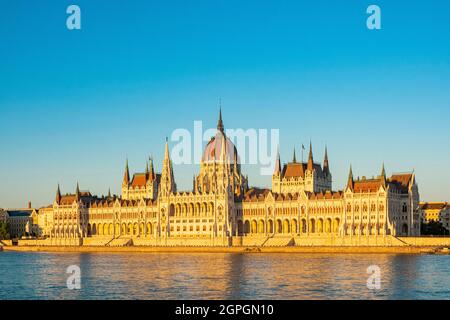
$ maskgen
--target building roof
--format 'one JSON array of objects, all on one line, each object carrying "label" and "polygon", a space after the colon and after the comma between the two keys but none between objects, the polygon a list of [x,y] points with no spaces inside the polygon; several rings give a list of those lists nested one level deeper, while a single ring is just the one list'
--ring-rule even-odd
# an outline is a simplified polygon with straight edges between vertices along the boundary
[{"label": "building roof", "polygon": [[385,179],[384,175],[379,176],[376,178],[366,179],[364,176],[360,179],[354,181],[353,186],[353,192],[375,192],[379,190],[383,185],[388,186],[393,190],[399,193],[408,193],[409,187],[413,177],[413,173],[408,173],[406,174],[394,174],[389,179]]},{"label": "building roof", "polygon": [[403,174],[394,174],[387,180],[392,186],[392,184],[396,186],[399,191],[407,192],[412,179],[413,175],[412,173],[405,173]]},{"label": "building roof", "polygon": [[251,188],[245,193],[244,197],[246,200],[257,199],[262,197],[265,198],[270,192],[270,190],[269,189],[259,188]]},{"label": "building roof", "polygon": [[34,209],[14,209],[12,210],[5,210],[9,217],[28,217],[32,214],[33,210]]},{"label": "building roof", "polygon": [[224,160],[232,164],[240,165],[240,159],[238,154],[237,149],[231,140],[226,136],[222,119],[221,109],[219,113],[219,118],[217,126],[217,131],[215,135],[207,144],[203,153],[202,158],[202,162],[209,163],[220,162]]},{"label": "building roof", "polygon": [[147,182],[147,174],[143,173],[137,173],[133,175],[133,178],[131,184],[132,187],[145,187]]},{"label": "building roof", "polygon": [[339,199],[343,198],[344,195],[342,191],[332,191],[328,190],[324,192],[315,192],[317,193],[309,192],[307,193],[310,200],[314,200],[331,199]]},{"label": "building roof", "polygon": [[[61,196],[60,203],[58,204],[65,205],[69,205],[73,204],[76,200],[76,194],[66,194]],[[90,192],[88,191],[80,191],[80,199],[85,202],[87,202],[92,198],[93,198]]]},{"label": "building roof", "polygon": [[[286,164],[283,167],[282,174],[282,178],[290,179],[291,178],[305,178],[305,173],[307,169],[308,164],[306,163],[291,162]],[[313,170],[314,170],[320,175],[325,175],[320,164],[314,163],[313,166]]]},{"label": "building roof", "polygon": [[[317,193],[310,192],[306,192],[307,197],[311,200],[332,199],[341,199],[344,195],[342,191],[329,191],[324,192],[315,192]],[[268,189],[252,188],[246,192],[244,199],[246,201],[263,201],[271,191]],[[295,200],[299,198],[300,194],[298,193],[289,193],[285,194],[281,193],[272,193],[276,201],[286,201]]]},{"label": "building roof", "polygon": [[442,210],[449,207],[449,204],[446,202],[421,202],[419,205],[420,209],[425,210]]},{"label": "building roof", "polygon": [[354,192],[374,192],[378,191],[382,184],[383,183],[381,178],[367,179],[363,177],[363,178],[359,179],[354,182],[354,189],[353,187]]},{"label": "building roof", "polygon": [[288,163],[283,166],[282,177],[287,179],[300,177],[304,178],[307,164],[303,163]]},{"label": "building roof", "polygon": [[[202,161],[208,163],[214,162],[218,162],[221,160],[222,152],[224,152],[226,161],[229,161],[230,164],[234,164],[236,156],[238,165],[240,162],[239,157],[237,153],[237,149],[229,138],[225,136],[223,132],[218,130],[215,136],[210,140],[206,146],[202,157]],[[225,141],[225,150],[223,150],[224,145],[223,141]]]}]

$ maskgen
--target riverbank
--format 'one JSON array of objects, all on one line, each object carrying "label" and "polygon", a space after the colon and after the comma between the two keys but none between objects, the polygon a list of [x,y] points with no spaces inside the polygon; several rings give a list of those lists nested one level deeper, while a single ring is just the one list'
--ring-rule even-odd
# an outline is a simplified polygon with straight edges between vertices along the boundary
[{"label": "riverbank", "polygon": [[433,254],[438,253],[443,254],[446,252],[440,252],[438,247],[409,246],[395,247],[325,247],[265,247],[261,248],[255,247],[141,247],[137,246],[123,247],[105,247],[83,246],[76,247],[70,246],[4,246],[4,251],[23,252],[49,252],[70,253],[74,252],[81,253],[254,253],[324,253],[331,254],[335,253],[340,254],[346,253],[351,254],[421,254]]}]

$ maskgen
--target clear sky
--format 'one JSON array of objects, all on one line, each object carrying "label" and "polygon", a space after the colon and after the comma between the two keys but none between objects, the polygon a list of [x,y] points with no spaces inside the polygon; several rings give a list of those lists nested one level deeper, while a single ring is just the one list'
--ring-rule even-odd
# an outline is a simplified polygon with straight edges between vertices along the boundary
[{"label": "clear sky", "polygon": [[[450,200],[450,2],[445,0],[396,1],[366,0],[314,1],[209,0],[111,1],[66,0],[14,1],[0,0],[0,207],[22,207],[30,200],[37,206],[51,204],[59,181],[63,193],[74,192],[77,180],[82,190],[88,189],[95,194],[119,193],[125,161],[128,156],[131,171],[143,171],[147,157],[153,154],[157,170],[161,169],[165,137],[178,128],[193,129],[193,120],[204,120],[204,126],[216,126],[219,96],[222,100],[225,127],[231,128],[280,128],[281,161],[291,160],[293,147],[313,141],[315,159],[322,160],[325,143],[328,147],[334,189],[344,187],[350,163],[356,176],[378,175],[384,161],[387,173],[416,170],[422,201]],[[382,29],[374,32],[366,28],[366,8],[373,3],[381,7]],[[82,30],[69,31],[66,27],[66,7],[71,4],[80,5]],[[180,189],[190,189],[195,167],[178,165],[174,171]],[[256,167],[245,168],[252,185],[270,186],[270,177],[259,175]]]}]

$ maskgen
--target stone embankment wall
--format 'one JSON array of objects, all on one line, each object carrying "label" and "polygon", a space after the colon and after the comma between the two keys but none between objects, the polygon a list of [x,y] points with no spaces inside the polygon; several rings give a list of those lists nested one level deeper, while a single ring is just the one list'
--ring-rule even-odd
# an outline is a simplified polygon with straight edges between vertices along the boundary
[{"label": "stone embankment wall", "polygon": [[[19,240],[19,247],[48,246],[73,247],[129,247],[160,247],[164,248],[171,247],[221,247],[228,248],[232,247],[241,248],[272,248],[295,247],[299,248],[316,247],[340,248],[341,247],[397,247],[450,247],[450,237],[405,237],[381,236],[359,237],[335,237],[314,235],[306,237],[302,236],[291,236],[287,235],[267,236],[256,235],[252,236],[225,238],[163,238],[159,239],[137,238],[126,238],[96,237],[81,239],[56,239],[34,240]],[[12,245],[11,241],[3,241],[3,245],[8,246]]]}]

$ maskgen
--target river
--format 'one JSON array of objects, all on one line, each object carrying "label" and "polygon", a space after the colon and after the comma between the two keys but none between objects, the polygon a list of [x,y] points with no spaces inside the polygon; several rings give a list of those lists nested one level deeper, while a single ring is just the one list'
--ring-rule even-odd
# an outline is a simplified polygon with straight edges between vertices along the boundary
[{"label": "river", "polygon": [[[155,299],[159,300],[174,299],[196,300],[201,299],[450,299],[450,255],[346,254],[271,254],[191,253],[66,253],[0,252],[0,299]],[[70,274],[65,272],[70,265],[78,266],[80,271],[81,290],[69,290],[66,283]],[[369,266],[378,266],[380,273],[380,289],[368,289],[367,280],[370,276],[367,272]]]}]

